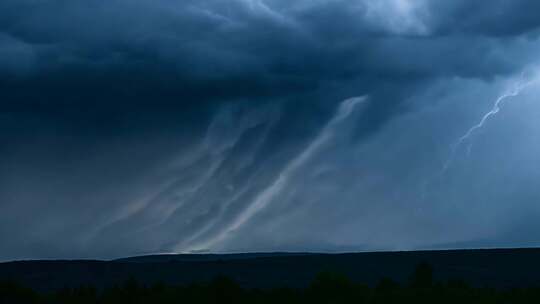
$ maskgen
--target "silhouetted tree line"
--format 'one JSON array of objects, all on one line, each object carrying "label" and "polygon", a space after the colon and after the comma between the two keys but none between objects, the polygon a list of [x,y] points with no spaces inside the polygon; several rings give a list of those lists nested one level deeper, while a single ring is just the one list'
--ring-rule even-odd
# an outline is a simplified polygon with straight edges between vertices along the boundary
[{"label": "silhouetted tree line", "polygon": [[46,304],[51,303],[89,303],[128,303],[132,304],[143,303],[233,303],[237,304],[248,303],[315,303],[418,303],[457,303],[461,304],[472,303],[540,303],[540,288],[525,288],[506,290],[470,287],[464,281],[456,280],[441,282],[434,282],[431,267],[427,264],[419,264],[407,284],[400,284],[386,277],[373,287],[353,282],[344,275],[331,272],[322,272],[315,277],[309,287],[302,289],[283,288],[271,289],[246,289],[227,277],[219,277],[208,283],[177,286],[158,284],[147,286],[138,283],[135,279],[131,279],[120,285],[99,290],[92,286],[64,289],[51,293],[38,293],[13,282],[0,282],[0,303]]}]

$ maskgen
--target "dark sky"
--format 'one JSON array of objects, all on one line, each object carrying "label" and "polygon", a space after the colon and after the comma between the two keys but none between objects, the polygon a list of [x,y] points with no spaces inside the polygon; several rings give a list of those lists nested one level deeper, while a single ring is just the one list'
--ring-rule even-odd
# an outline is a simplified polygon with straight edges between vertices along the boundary
[{"label": "dark sky", "polygon": [[407,0],[181,0],[109,0],[105,1],[55,0],[1,0],[0,5],[0,260],[39,258],[109,258],[147,253],[182,252],[407,250],[411,249],[540,246],[540,86],[537,70],[540,59],[540,2],[535,0],[449,1]]}]

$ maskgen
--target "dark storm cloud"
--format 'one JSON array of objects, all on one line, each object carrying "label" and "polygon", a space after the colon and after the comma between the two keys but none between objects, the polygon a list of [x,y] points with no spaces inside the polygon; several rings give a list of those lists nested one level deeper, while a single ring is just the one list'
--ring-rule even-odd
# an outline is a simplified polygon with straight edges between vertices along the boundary
[{"label": "dark storm cloud", "polygon": [[[464,2],[449,4],[418,3],[406,5],[399,1],[370,2],[366,1],[325,1],[288,4],[283,2],[235,1],[225,3],[217,1],[154,1],[117,1],[95,3],[69,2],[3,1],[0,15],[2,66],[3,109],[23,111],[31,106],[34,112],[51,109],[50,104],[59,103],[64,108],[105,108],[109,111],[141,108],[145,111],[181,108],[185,111],[206,106],[211,102],[242,98],[252,101],[278,98],[310,100],[311,108],[315,99],[340,100],[361,93],[382,94],[373,115],[387,115],[398,108],[401,94],[411,94],[417,86],[438,77],[475,77],[487,79],[519,70],[535,54],[527,53],[526,41],[513,42],[517,37],[496,38],[497,34],[489,29],[498,13],[494,10],[505,7],[498,20],[513,20],[502,24],[518,29],[511,34],[521,35],[534,30],[534,24],[518,24],[518,20],[525,22],[528,18],[517,18],[518,4],[505,3],[489,6],[493,11],[478,19],[461,15],[478,9]],[[480,25],[468,26],[473,21]]]},{"label": "dark storm cloud", "polygon": [[[384,134],[394,120],[446,105],[442,100],[460,90],[474,91],[478,81],[498,86],[500,79],[512,77],[539,60],[537,1],[418,1],[396,0],[374,1],[222,1],[122,0],[85,2],[67,1],[3,0],[0,5],[0,203],[5,211],[1,216],[0,237],[17,236],[4,244],[2,259],[23,256],[80,256],[84,254],[106,256],[131,254],[146,251],[190,250],[193,244],[211,243],[221,231],[234,230],[237,220],[307,148],[322,135],[329,144],[335,140],[336,149],[321,147],[313,157],[294,169],[288,181],[298,189],[283,188],[288,197],[262,217],[260,227],[249,229],[254,233],[215,247],[227,249],[248,248],[253,235],[267,235],[280,211],[293,214],[278,221],[283,224],[324,222],[326,208],[299,203],[308,200],[317,200],[312,188],[323,189],[319,195],[329,200],[343,199],[343,209],[378,214],[393,208],[406,212],[410,206],[390,207],[384,189],[401,187],[391,178],[367,190],[345,191],[335,183],[363,188],[344,180],[360,180],[368,184],[376,183],[357,168],[334,175],[335,167],[349,167],[345,160],[360,162],[351,152],[362,142],[370,140],[373,162],[397,176],[415,175],[414,180],[425,178],[413,168],[403,169],[398,160],[391,169],[374,155],[384,155],[384,143],[399,151],[405,146],[421,157],[411,165],[433,167],[439,157],[432,150],[418,151],[404,143],[388,144],[400,129]],[[339,130],[324,133],[326,123],[334,118],[339,103],[349,97],[369,95],[369,102],[348,114]],[[312,225],[298,230],[298,239],[286,239],[283,243],[314,244]],[[361,194],[385,207],[355,207],[352,201]],[[430,235],[408,240],[410,246],[429,242]],[[302,173],[325,177],[300,184]],[[444,139],[451,135],[444,128],[431,121]],[[272,241],[263,238],[259,248],[272,249]],[[381,232],[381,239],[391,239],[391,230]],[[424,144],[419,139],[408,136],[419,148]],[[336,211],[336,222],[348,212]],[[396,223],[409,221],[394,214]],[[303,218],[300,210],[312,216],[312,220]],[[291,210],[292,202],[305,208]],[[478,95],[494,97],[482,91]],[[24,245],[16,239],[28,239]],[[375,227],[378,223],[364,219]]]},{"label": "dark storm cloud", "polygon": [[[375,4],[365,1],[324,1],[291,5],[280,2],[236,1],[225,3],[217,1],[158,1],[116,1],[96,3],[70,2],[3,1],[1,5],[0,26],[2,30],[3,76],[16,73],[27,77],[15,80],[14,91],[26,90],[17,81],[31,87],[39,83],[59,96],[41,97],[49,102],[63,98],[72,100],[78,90],[97,90],[118,94],[116,100],[128,99],[132,102],[161,102],[164,96],[180,96],[188,101],[239,97],[286,96],[360,78],[370,86],[377,82],[399,77],[404,81],[416,78],[449,75],[472,77],[487,77],[512,71],[522,63],[519,58],[510,58],[492,51],[507,45],[508,41],[489,38],[503,32],[515,36],[536,30],[536,18],[528,17],[535,11],[530,1],[509,2],[500,1],[486,9],[484,4],[464,2],[417,4],[406,10],[400,8],[400,1],[388,1]],[[39,99],[26,96],[14,96],[18,102]],[[425,38],[439,32],[449,34],[433,39]],[[91,103],[100,100],[98,96],[88,96]],[[482,34],[488,38],[470,37]]]},{"label": "dark storm cloud", "polygon": [[[404,9],[401,1],[372,2],[364,1],[323,1],[290,5],[284,2],[234,1],[225,3],[218,1],[154,1],[117,1],[95,3],[69,2],[4,1],[0,8],[2,67],[2,108],[6,111],[59,111],[53,104],[61,104],[63,112],[75,108],[77,121],[81,111],[114,112],[130,110],[170,112],[180,108],[183,112],[198,111],[214,102],[241,98],[256,102],[275,98],[309,100],[309,109],[323,100],[323,112],[333,107],[334,101],[365,93],[380,95],[371,115],[375,121],[384,121],[384,117],[399,109],[403,96],[412,95],[417,87],[438,77],[475,77],[487,79],[517,71],[534,56],[523,39],[490,37],[491,30],[469,30],[469,18],[488,28],[497,12],[478,19],[461,15],[474,10],[474,6],[461,1],[453,4],[409,3]],[[505,8],[499,19],[513,20],[502,24],[521,29],[519,35],[534,30],[533,26],[518,26],[517,5],[504,2],[489,9]],[[105,119],[118,119],[114,114]]]},{"label": "dark storm cloud", "polygon": [[537,35],[540,22],[536,13],[540,8],[540,4],[533,1],[521,0],[515,1],[501,0],[491,1],[489,7],[479,1],[436,1],[428,2],[427,5],[431,6],[430,11],[434,13],[431,19],[432,23],[436,26],[438,32],[445,34],[449,34],[459,32],[467,34],[479,34],[489,36],[514,36],[526,34],[532,34]]}]

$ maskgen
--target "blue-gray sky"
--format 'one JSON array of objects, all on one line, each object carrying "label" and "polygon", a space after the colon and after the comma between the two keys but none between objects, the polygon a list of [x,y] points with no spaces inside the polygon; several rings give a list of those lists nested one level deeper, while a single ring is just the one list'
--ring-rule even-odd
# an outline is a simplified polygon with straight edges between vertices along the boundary
[{"label": "blue-gray sky", "polygon": [[0,260],[36,258],[108,258],[148,253],[179,252],[402,250],[406,249],[540,246],[540,85],[537,80],[540,54],[540,2],[534,0],[454,1],[400,0],[265,0],[196,1],[146,0],[71,1],[7,0],[0,1]]}]

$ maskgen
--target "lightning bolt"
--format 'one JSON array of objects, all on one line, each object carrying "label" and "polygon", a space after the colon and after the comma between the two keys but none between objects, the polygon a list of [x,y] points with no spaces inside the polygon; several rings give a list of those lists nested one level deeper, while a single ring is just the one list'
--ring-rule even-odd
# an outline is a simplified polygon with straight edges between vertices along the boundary
[{"label": "lightning bolt", "polygon": [[538,78],[536,77],[530,78],[526,77],[526,73],[523,71],[518,81],[495,100],[491,109],[483,115],[479,122],[474,125],[456,141],[456,143],[452,145],[451,154],[449,158],[444,164],[442,172],[444,174],[452,164],[459,149],[464,145],[468,143],[467,150],[467,155],[470,155],[472,148],[472,137],[478,130],[482,129],[491,118],[499,113],[504,102],[519,95],[523,90],[537,82]]},{"label": "lightning bolt", "polygon": [[521,94],[523,90],[536,83],[539,79],[536,68],[532,78],[530,73],[522,72],[518,80],[508,89],[495,100],[491,109],[481,117],[479,121],[467,130],[451,147],[451,152],[449,158],[444,164],[441,171],[433,178],[425,182],[421,185],[422,191],[421,197],[424,198],[427,196],[427,190],[434,178],[440,177],[444,176],[448,169],[450,168],[454,161],[457,153],[461,147],[467,144],[467,155],[470,155],[473,143],[472,139],[476,132],[482,129],[490,119],[499,113],[504,102]]}]

